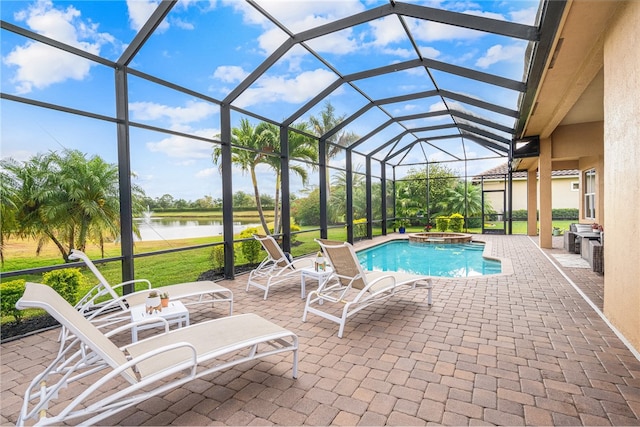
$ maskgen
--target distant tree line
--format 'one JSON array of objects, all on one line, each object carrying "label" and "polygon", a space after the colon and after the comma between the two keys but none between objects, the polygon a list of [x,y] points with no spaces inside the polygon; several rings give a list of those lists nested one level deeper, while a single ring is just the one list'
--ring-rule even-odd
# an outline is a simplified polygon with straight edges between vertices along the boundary
[{"label": "distant tree line", "polygon": [[[214,198],[210,195],[206,195],[194,201],[190,201],[180,198],[175,198],[169,194],[165,194],[161,196],[154,198],[145,195],[142,199],[143,206],[147,207],[151,210],[181,210],[196,209],[200,210],[213,209],[222,209],[222,198]],[[233,204],[234,208],[255,208],[256,204],[255,199],[249,194],[242,191],[238,191],[233,194]],[[260,199],[262,206],[268,206],[273,207],[275,204],[274,198],[268,195],[261,195]]]}]

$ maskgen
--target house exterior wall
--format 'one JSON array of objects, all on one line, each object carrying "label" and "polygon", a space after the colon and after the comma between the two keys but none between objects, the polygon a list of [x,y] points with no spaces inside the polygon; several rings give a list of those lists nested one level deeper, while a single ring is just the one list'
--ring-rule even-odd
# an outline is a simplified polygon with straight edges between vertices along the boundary
[{"label": "house exterior wall", "polygon": [[640,163],[640,128],[639,123],[640,101],[640,50],[638,46],[640,34],[640,1],[627,1],[618,11],[609,28],[604,41],[604,187],[604,207],[606,211],[604,256],[605,260],[604,313],[614,326],[620,331],[636,350],[640,351],[640,259],[638,245],[640,241]]},{"label": "house exterior wall", "polygon": [[[598,121],[557,127],[552,134],[553,144],[553,163],[571,158],[577,158],[580,172],[580,191],[578,195],[579,214],[580,222],[604,224],[604,198],[600,196],[604,193],[604,184],[605,180],[604,173],[604,122]],[[594,168],[596,172],[596,218],[585,218],[583,196],[584,187],[583,182],[584,172]]]},{"label": "house exterior wall", "polygon": [[[579,176],[563,176],[552,178],[552,208],[556,209],[561,208],[578,208],[580,203],[580,192],[571,189],[573,183],[579,183]],[[528,192],[527,185],[527,179],[513,179],[512,187],[513,191],[513,210],[522,210],[527,209]],[[486,193],[485,196],[491,203],[494,209],[501,212],[502,202],[502,193]],[[484,180],[484,190],[504,189],[504,182],[501,180]]]}]

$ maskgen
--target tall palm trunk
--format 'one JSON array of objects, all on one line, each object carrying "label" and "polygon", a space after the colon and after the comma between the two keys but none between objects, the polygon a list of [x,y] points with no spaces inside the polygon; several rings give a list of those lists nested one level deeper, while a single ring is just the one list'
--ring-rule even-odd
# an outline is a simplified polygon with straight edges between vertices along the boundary
[{"label": "tall palm trunk", "polygon": [[281,212],[280,199],[281,179],[281,175],[280,170],[276,171],[275,196],[274,221],[274,234],[279,234],[281,231]]},{"label": "tall palm trunk", "polygon": [[254,167],[251,167],[251,170],[250,170],[252,182],[254,189],[254,194],[256,201],[256,205],[259,215],[262,226],[264,230],[265,234],[269,235],[269,230],[264,214],[260,199],[260,196],[258,187],[257,178]]}]

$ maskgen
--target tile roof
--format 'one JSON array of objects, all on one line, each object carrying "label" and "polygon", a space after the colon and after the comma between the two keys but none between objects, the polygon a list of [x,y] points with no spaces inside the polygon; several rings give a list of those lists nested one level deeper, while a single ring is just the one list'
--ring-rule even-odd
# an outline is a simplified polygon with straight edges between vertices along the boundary
[{"label": "tile roof", "polygon": [[[499,179],[508,173],[508,162],[498,166],[491,169],[485,171],[473,177],[476,180],[482,177],[492,179]],[[556,170],[552,171],[552,177],[580,176],[580,171],[575,169],[571,169],[569,170]],[[527,171],[517,171],[512,174],[513,178],[527,178]]]}]

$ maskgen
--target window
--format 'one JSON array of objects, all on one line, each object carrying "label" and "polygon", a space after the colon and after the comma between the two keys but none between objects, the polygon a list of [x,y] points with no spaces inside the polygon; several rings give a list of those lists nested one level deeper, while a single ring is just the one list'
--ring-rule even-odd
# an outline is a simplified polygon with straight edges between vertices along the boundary
[{"label": "window", "polygon": [[591,169],[584,172],[584,219],[595,219],[596,213],[596,206],[595,202],[596,192],[596,174],[595,169]]},{"label": "window", "polygon": [[575,182],[571,182],[571,191],[578,191],[579,189],[579,182],[577,181],[573,181]]}]

